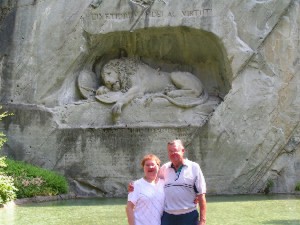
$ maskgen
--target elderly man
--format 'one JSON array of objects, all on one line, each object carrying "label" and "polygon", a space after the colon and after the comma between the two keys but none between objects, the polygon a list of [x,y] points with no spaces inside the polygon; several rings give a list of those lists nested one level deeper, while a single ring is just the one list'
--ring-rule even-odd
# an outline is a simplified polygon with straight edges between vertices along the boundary
[{"label": "elderly man", "polygon": [[[159,176],[165,180],[164,190],[165,192],[165,206],[161,225],[204,225],[206,222],[206,200],[205,196],[206,190],[206,185],[205,180],[199,165],[196,163],[184,158],[185,149],[181,140],[174,140],[167,145],[168,155],[171,162],[168,162],[161,167]],[[200,218],[197,210],[197,206],[194,202],[195,198],[198,199],[200,207]]]},{"label": "elderly man", "polygon": [[[184,158],[185,149],[181,140],[174,140],[169,142],[167,146],[170,162],[165,163],[160,169],[159,174],[159,178],[164,179],[165,204],[164,211],[161,222],[161,225],[206,225],[206,185],[205,180],[199,165],[196,163]],[[195,199],[200,204],[200,218],[197,209],[197,204],[195,204]],[[128,190],[133,191],[133,185],[129,183]]]}]

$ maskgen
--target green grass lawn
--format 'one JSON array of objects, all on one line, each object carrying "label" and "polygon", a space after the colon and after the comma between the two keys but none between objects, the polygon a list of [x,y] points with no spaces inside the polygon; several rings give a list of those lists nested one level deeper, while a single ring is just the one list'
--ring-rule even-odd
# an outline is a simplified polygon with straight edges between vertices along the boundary
[{"label": "green grass lawn", "polygon": [[208,220],[207,224],[212,225],[230,224],[231,225],[254,225],[258,224],[275,225],[282,225],[287,224],[300,225],[300,196],[286,196],[288,195],[268,196],[263,195],[255,196],[214,196],[208,197],[207,216]]},{"label": "green grass lawn", "polygon": [[[30,204],[0,209],[0,224],[7,225],[15,224],[18,225],[28,224],[33,225],[56,225],[60,224],[67,225],[127,225],[125,210],[126,199],[83,199],[81,200],[69,200]],[[244,196],[207,196],[207,225],[258,225],[256,224],[276,225],[291,224],[296,225],[300,225],[300,196],[282,195],[246,195]]]}]

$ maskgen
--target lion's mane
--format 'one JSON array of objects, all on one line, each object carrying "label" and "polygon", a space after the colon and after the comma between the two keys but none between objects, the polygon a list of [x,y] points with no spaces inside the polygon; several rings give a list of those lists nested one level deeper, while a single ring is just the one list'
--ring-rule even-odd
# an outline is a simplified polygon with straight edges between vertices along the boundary
[{"label": "lion's mane", "polygon": [[109,69],[115,71],[118,75],[119,80],[121,89],[121,91],[125,93],[126,92],[132,87],[132,78],[136,73],[138,69],[138,64],[141,63],[138,59],[134,58],[122,58],[118,59],[111,60],[106,64],[105,64],[102,70],[102,74],[101,77],[106,75],[107,74],[103,74],[103,69]]}]

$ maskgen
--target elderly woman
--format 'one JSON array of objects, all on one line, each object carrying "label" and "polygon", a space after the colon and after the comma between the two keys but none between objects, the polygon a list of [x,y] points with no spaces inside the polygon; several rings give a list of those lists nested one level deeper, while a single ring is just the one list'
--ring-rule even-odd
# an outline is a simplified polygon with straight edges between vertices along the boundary
[{"label": "elderly woman", "polygon": [[163,212],[164,206],[164,184],[163,180],[159,179],[157,175],[160,167],[160,161],[158,157],[154,155],[150,154],[145,156],[142,160],[141,165],[144,171],[144,177],[139,179],[134,182],[134,191],[128,194],[128,200],[126,209],[128,221],[129,225],[161,225],[161,217]]}]

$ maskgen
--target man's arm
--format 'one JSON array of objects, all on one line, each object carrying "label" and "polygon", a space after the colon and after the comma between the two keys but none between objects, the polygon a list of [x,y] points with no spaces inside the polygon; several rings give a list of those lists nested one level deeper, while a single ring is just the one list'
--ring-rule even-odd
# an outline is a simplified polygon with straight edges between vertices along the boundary
[{"label": "man's arm", "polygon": [[206,199],[205,194],[199,194],[201,195],[197,195],[198,201],[199,201],[200,211],[200,216],[199,225],[205,225],[206,223]]},{"label": "man's arm", "polygon": [[127,202],[126,211],[128,222],[129,225],[133,225],[135,224],[134,219],[134,214],[133,210],[134,208],[134,204],[131,202],[129,201]]}]

